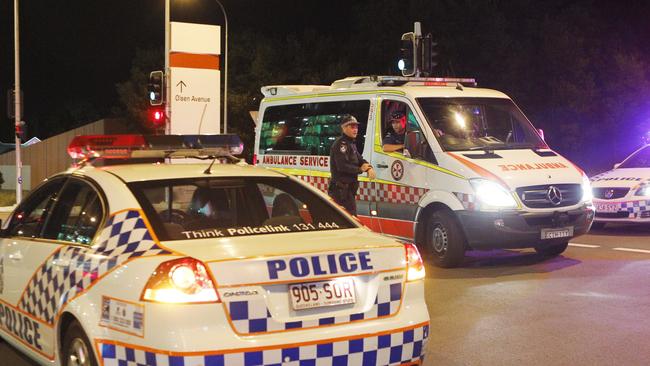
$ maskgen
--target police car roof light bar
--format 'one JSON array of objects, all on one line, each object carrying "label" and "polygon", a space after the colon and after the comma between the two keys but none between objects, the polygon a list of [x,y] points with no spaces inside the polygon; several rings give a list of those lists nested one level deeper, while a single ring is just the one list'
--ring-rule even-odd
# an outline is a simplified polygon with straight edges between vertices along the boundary
[{"label": "police car roof light bar", "polygon": [[112,159],[145,158],[231,157],[243,153],[243,144],[239,136],[232,134],[225,134],[221,135],[98,135],[76,136],[70,143],[68,147],[68,153],[74,159],[88,160],[97,158]]}]

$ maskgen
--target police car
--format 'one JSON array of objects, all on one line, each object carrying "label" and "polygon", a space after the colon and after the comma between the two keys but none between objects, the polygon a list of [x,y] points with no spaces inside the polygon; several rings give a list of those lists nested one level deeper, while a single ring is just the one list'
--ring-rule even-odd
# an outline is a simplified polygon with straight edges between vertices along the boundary
[{"label": "police car", "polygon": [[[72,157],[81,160],[76,167],[47,179],[18,206],[2,227],[0,242],[0,336],[43,365],[421,365],[429,330],[429,318],[423,294],[424,267],[416,246],[372,233],[315,189],[291,176],[238,162],[233,156],[242,152],[241,141],[234,135],[168,136],[110,135],[76,137],[67,149]],[[187,162],[188,157],[207,159],[198,163]],[[182,163],[164,163],[178,157]]]},{"label": "police car", "polygon": [[602,228],[606,223],[621,222],[629,222],[646,223],[650,222],[650,144],[644,146],[636,151],[619,164],[615,165],[614,169],[595,176],[591,178],[596,213],[593,225],[594,228]]}]

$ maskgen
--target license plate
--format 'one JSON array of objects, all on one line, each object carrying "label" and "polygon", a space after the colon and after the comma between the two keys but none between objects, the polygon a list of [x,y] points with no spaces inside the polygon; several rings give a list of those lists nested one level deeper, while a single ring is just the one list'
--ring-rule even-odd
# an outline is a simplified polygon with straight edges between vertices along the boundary
[{"label": "license plate", "polygon": [[572,227],[564,227],[566,228],[550,229],[542,229],[541,232],[541,239],[555,239],[559,238],[572,237],[574,232],[574,228]]},{"label": "license plate", "polygon": [[595,203],[595,208],[597,212],[607,212],[609,213],[618,212],[619,209],[617,204],[607,203]]},{"label": "license plate", "polygon": [[349,304],[354,304],[356,301],[354,282],[352,278],[338,278],[332,280],[316,282],[293,284],[289,285],[291,303],[294,310],[301,310],[313,308]]}]

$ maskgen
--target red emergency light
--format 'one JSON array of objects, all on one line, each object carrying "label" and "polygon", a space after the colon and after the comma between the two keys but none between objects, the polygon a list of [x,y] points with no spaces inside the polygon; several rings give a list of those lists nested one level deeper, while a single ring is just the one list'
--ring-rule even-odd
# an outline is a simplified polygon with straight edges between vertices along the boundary
[{"label": "red emergency light", "polygon": [[73,159],[81,159],[85,160],[97,158],[112,159],[143,158],[176,158],[199,157],[224,157],[238,155],[243,152],[243,144],[239,136],[232,134],[225,134],[221,135],[97,135],[77,136],[69,143],[68,152]]}]

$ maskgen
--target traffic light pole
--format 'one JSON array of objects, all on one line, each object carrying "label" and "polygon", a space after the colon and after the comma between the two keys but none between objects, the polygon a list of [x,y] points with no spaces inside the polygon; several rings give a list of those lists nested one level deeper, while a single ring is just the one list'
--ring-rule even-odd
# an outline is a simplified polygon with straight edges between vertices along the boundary
[{"label": "traffic light pole", "polygon": [[18,132],[21,127],[21,110],[20,77],[19,37],[19,7],[18,0],[14,0],[14,22],[15,62],[15,133],[15,145],[16,167],[16,203],[18,204],[22,199],[22,185],[23,181],[22,177],[21,142]]}]

